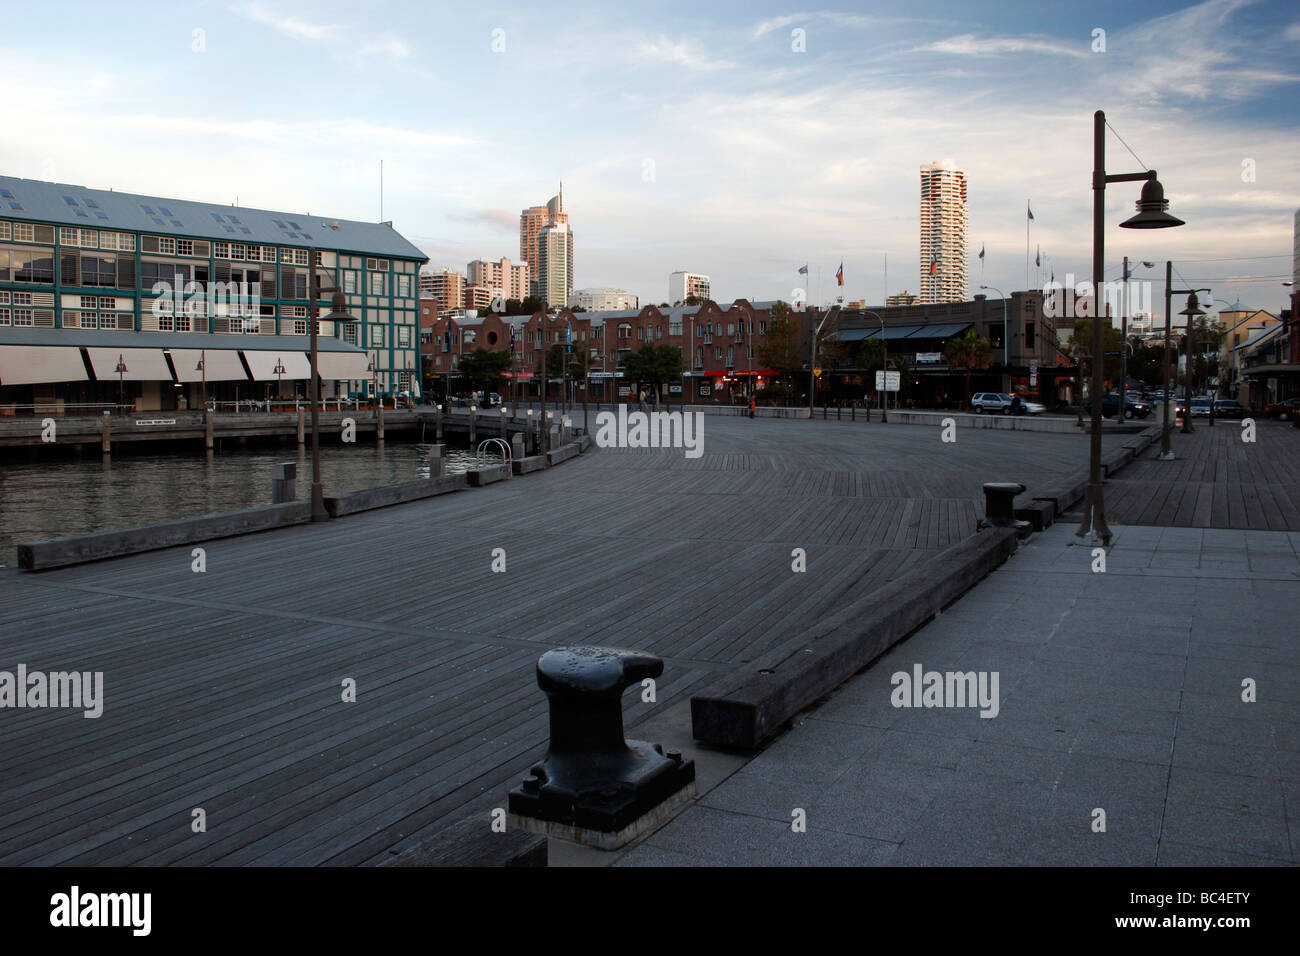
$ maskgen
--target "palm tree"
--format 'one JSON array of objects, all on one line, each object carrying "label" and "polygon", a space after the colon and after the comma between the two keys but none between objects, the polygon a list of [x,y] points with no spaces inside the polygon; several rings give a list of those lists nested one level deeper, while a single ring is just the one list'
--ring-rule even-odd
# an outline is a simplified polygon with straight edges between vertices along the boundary
[{"label": "palm tree", "polygon": [[964,368],[966,372],[966,404],[969,411],[971,398],[970,383],[972,371],[988,369],[994,362],[994,354],[991,344],[987,338],[979,336],[972,327],[962,336],[949,339],[944,348],[944,357],[950,368]]}]

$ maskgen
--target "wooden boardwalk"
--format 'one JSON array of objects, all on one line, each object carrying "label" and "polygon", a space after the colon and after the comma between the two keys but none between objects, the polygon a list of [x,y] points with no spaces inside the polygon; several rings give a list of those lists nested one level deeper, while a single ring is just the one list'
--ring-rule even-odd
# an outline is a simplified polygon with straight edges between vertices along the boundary
[{"label": "wooden boardwalk", "polygon": [[[105,703],[98,720],[71,709],[0,709],[0,864],[373,865],[474,811],[503,805],[507,791],[545,749],[547,711],[532,670],[540,652],[563,643],[604,643],[648,650],[667,659],[654,706],[627,694],[628,725],[687,696],[824,613],[975,531],[983,481],[1015,479],[1034,486],[1087,463],[1086,437],[961,430],[957,444],[942,445],[937,429],[914,426],[708,418],[702,459],[686,459],[681,450],[599,450],[555,469],[481,489],[308,526],[206,544],[206,573],[193,573],[189,547],[34,575],[0,570],[0,669],[103,671]],[[807,549],[808,573],[790,572],[794,547]],[[491,551],[506,548],[507,572],[491,573]],[[341,701],[343,679],[356,679],[357,702]],[[206,812],[207,833],[191,832],[193,809]]]},{"label": "wooden boardwalk", "polygon": [[1158,461],[1160,446],[1157,442],[1105,484],[1107,521],[1120,524],[1253,530],[1300,531],[1300,431],[1287,424],[1258,420],[1255,443],[1243,442],[1240,422],[1219,420],[1212,429],[1205,420],[1197,420],[1190,436],[1173,431],[1171,446],[1177,458],[1172,461]]}]

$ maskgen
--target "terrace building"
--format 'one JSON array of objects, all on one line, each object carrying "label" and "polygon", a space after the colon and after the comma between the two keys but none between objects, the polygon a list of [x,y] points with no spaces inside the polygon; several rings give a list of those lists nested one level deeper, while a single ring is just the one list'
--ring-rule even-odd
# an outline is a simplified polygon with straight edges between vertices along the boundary
[{"label": "terrace building", "polygon": [[355,322],[320,324],[320,371],[324,397],[419,391],[417,273],[426,256],[387,223],[369,223],[141,195],[0,176],[0,412],[35,406],[45,413],[122,403],[140,410],[200,407],[205,395],[216,400],[304,396],[310,372],[307,318],[309,269],[341,288]]}]

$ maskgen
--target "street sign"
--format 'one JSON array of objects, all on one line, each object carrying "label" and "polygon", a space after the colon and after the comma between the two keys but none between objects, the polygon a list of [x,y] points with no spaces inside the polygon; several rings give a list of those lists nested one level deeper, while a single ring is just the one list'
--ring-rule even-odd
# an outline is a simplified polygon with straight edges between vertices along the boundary
[{"label": "street sign", "polygon": [[814,368],[813,371],[814,377],[819,377],[822,373],[822,368]]},{"label": "street sign", "polygon": [[668,393],[678,395],[682,393],[682,388],[681,384],[671,383],[668,386]]},{"label": "street sign", "polygon": [[710,396],[712,391],[711,386],[707,385],[700,385],[698,391],[699,395],[703,397]]},{"label": "street sign", "polygon": [[1037,376],[1038,366],[1038,361],[1035,359],[1030,361],[1029,366],[1030,373],[1029,377],[1030,387],[1037,387],[1038,374]]},{"label": "street sign", "polygon": [[875,373],[876,377],[876,391],[896,392],[900,390],[900,372],[896,371],[878,371]]}]

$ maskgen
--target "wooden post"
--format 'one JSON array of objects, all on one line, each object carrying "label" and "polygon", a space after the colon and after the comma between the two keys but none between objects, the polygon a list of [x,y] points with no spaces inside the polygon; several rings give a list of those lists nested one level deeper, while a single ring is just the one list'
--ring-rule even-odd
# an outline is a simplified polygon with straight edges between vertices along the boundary
[{"label": "wooden post", "polygon": [[512,452],[512,459],[519,460],[525,456],[524,437],[522,433],[515,433],[510,440]]},{"label": "wooden post", "polygon": [[376,422],[377,444],[384,444],[384,406],[381,400],[377,408],[376,415]]},{"label": "wooden post", "polygon": [[302,447],[305,443],[305,425],[304,420],[305,412],[299,404],[297,411],[297,444]]},{"label": "wooden post", "polygon": [[106,412],[102,417],[101,444],[101,450],[104,455],[111,455],[111,416]]},{"label": "wooden post", "polygon": [[214,447],[214,425],[211,413],[205,411],[203,415],[204,425],[204,437],[205,449],[211,451]]},{"label": "wooden post", "polygon": [[469,444],[471,448],[475,448],[477,443],[477,433],[476,429],[477,421],[477,406],[471,405],[470,409],[469,426]]},{"label": "wooden post", "polygon": [[431,446],[429,452],[430,474],[430,478],[440,478],[445,476],[446,470],[445,445],[439,443]]},{"label": "wooden post", "polygon": [[436,408],[436,418],[435,441],[440,444],[443,443],[443,419],[442,408],[439,404]]}]

